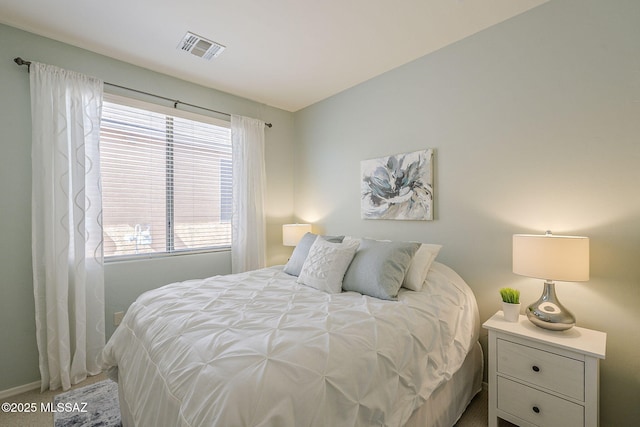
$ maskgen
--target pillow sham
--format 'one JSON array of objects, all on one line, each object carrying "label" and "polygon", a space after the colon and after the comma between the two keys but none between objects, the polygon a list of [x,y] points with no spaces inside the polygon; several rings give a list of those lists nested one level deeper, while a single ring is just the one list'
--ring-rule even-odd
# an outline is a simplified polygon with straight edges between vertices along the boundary
[{"label": "pillow sham", "polygon": [[[310,249],[318,236],[308,231],[301,239],[295,248],[289,260],[285,266],[283,271],[289,275],[298,276],[308,255]],[[330,242],[339,243],[343,242],[344,236],[320,236],[324,239]]]},{"label": "pillow sham", "polygon": [[420,243],[406,242],[385,242],[368,239],[361,239],[360,245],[345,275],[342,288],[346,291],[354,291],[366,295],[387,300],[396,300],[398,293],[410,264],[415,254],[420,247]]},{"label": "pillow sham", "polygon": [[416,291],[420,291],[422,288],[431,265],[442,247],[442,245],[432,244],[425,244],[424,242],[416,252],[411,262],[404,278],[402,286],[408,289]]},{"label": "pillow sham", "polygon": [[354,256],[359,245],[357,241],[351,241],[343,243],[332,243],[318,236],[309,250],[308,255],[304,263],[298,278],[297,282],[328,293],[340,293],[342,290],[342,284],[344,276]]}]

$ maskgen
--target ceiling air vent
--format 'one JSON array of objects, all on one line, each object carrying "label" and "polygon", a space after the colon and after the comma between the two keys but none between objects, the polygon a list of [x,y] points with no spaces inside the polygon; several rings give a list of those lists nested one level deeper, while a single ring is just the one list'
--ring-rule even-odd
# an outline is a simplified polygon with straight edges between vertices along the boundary
[{"label": "ceiling air vent", "polygon": [[225,48],[225,46],[197,35],[191,32],[187,32],[178,46],[178,49],[188,52],[196,56],[209,60],[220,55]]}]

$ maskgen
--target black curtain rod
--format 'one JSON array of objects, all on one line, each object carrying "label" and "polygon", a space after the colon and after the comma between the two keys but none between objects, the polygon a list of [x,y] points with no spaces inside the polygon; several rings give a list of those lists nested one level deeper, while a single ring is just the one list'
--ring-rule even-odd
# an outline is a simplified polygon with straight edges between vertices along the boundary
[{"label": "black curtain rod", "polygon": [[[104,84],[114,87],[154,97],[168,101],[173,102],[174,109],[180,104],[199,109],[223,115],[230,117],[231,114],[188,103],[181,101],[162,96],[139,90],[107,82],[104,82]],[[28,70],[30,70],[31,61],[26,61],[19,57],[18,57],[13,60],[16,64],[21,66],[26,65]],[[271,128],[273,124],[269,123],[265,123],[265,126]]]}]

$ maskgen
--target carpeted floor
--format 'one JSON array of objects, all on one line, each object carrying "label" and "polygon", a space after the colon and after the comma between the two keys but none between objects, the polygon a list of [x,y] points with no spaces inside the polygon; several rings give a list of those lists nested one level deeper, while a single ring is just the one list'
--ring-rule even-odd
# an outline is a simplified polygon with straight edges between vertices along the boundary
[{"label": "carpeted floor", "polygon": [[[477,395],[476,395],[455,427],[484,427],[488,426],[488,393],[486,389],[484,389]],[[513,424],[499,418],[498,423],[498,427],[518,427]]]},{"label": "carpeted floor", "polygon": [[[38,410],[32,413],[17,412],[11,413],[0,412],[0,426],[5,427],[50,427],[54,425],[54,421],[53,412],[46,412],[40,411],[41,404],[52,404],[55,396],[64,393],[62,390],[40,392],[38,389],[7,398],[1,399],[2,403],[8,402],[11,403],[35,403]],[[72,387],[71,390],[75,390],[89,385],[107,379],[105,373],[89,378],[81,383]]]},{"label": "carpeted floor", "polygon": [[488,395],[487,391],[483,389],[481,392],[476,395],[458,422],[454,427],[484,427],[488,426],[488,414],[487,410],[488,400]]},{"label": "carpeted floor", "polygon": [[[54,417],[52,412],[42,412],[38,410],[34,413],[8,413],[0,412],[0,426],[5,427],[49,427],[54,426]],[[484,427],[488,426],[487,417],[487,391],[483,390],[473,400],[455,427]],[[48,391],[41,394],[38,389],[9,398],[3,399],[2,402],[29,403],[36,403],[39,410],[41,404],[53,403],[56,396],[63,395],[57,402],[76,401],[73,394],[66,394],[60,390],[52,392]],[[100,422],[86,422],[86,418],[79,417],[61,424],[59,419],[58,425],[67,427],[76,426],[82,426],[111,425]],[[76,390],[106,379],[106,375],[102,374],[91,378],[71,388]],[[511,427],[512,424],[500,420],[499,427]],[[93,389],[88,387],[87,391]],[[109,419],[109,415],[104,418]]]}]

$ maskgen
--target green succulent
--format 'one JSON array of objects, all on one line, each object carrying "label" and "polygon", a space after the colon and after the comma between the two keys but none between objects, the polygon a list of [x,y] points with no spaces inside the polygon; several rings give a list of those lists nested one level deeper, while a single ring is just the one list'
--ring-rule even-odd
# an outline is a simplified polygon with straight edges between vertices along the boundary
[{"label": "green succulent", "polygon": [[517,304],[519,303],[520,291],[512,288],[501,288],[499,292],[503,301],[504,302],[508,303]]}]

